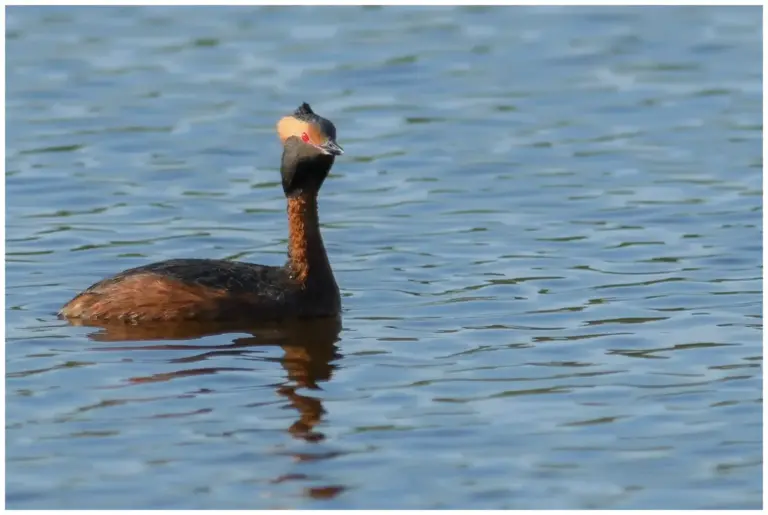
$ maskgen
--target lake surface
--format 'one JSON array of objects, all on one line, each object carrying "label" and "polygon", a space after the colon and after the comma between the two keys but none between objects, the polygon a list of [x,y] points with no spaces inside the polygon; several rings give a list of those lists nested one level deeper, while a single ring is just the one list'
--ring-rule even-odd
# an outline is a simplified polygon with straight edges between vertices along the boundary
[{"label": "lake surface", "polygon": [[[762,10],[755,8],[326,8],[16,8],[7,10],[6,183],[6,501],[9,508],[760,508],[762,501]],[[285,260],[286,228],[275,121],[304,101],[335,122],[344,151],[320,195],[324,237],[344,297],[343,322],[245,328],[179,327],[158,330],[74,327],[54,315],[80,289],[122,269],[174,257],[229,258],[276,265]]]}]

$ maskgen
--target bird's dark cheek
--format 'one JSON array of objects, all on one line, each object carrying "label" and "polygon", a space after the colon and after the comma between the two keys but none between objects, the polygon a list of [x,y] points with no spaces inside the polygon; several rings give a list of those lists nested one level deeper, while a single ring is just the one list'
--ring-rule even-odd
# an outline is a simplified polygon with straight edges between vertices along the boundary
[{"label": "bird's dark cheek", "polygon": [[[305,191],[312,191],[317,192],[323,184],[328,172],[323,172],[314,167],[308,166],[298,166],[294,167],[281,169],[282,184],[284,192],[287,196],[294,196]],[[329,162],[328,171],[333,161],[333,156],[328,156]]]}]

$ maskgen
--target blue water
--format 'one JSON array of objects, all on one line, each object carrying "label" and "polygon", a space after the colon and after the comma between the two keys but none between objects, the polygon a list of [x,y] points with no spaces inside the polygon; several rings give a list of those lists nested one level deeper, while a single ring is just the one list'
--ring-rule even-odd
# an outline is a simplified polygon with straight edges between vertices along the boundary
[{"label": "blue water", "polygon": [[[6,27],[6,500],[8,508],[760,508],[762,495],[762,44],[761,9],[755,8],[338,7],[334,8],[10,7]],[[320,194],[324,237],[344,299],[343,325],[313,324],[226,330],[179,328],[162,333],[71,326],[53,315],[64,302],[95,281],[129,267],[173,257],[229,258],[279,265],[285,258],[286,227],[274,122],[304,101],[336,124],[344,154]]]}]

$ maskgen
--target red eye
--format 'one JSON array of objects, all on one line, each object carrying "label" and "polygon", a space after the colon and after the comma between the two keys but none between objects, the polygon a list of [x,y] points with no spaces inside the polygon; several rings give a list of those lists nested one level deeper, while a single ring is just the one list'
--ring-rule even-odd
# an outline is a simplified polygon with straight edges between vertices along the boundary
[{"label": "red eye", "polygon": [[309,142],[310,139],[306,132],[303,132],[301,136],[302,141],[306,143]]}]

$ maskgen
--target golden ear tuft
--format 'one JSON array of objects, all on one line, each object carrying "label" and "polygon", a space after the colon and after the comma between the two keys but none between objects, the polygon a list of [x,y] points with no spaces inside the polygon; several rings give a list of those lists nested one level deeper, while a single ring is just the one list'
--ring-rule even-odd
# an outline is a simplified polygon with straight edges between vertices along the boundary
[{"label": "golden ear tuft", "polygon": [[307,123],[297,119],[292,116],[286,116],[278,121],[277,126],[277,130],[280,140],[284,143],[286,139],[292,136],[301,137],[301,134],[305,132],[310,133],[310,127]]}]

